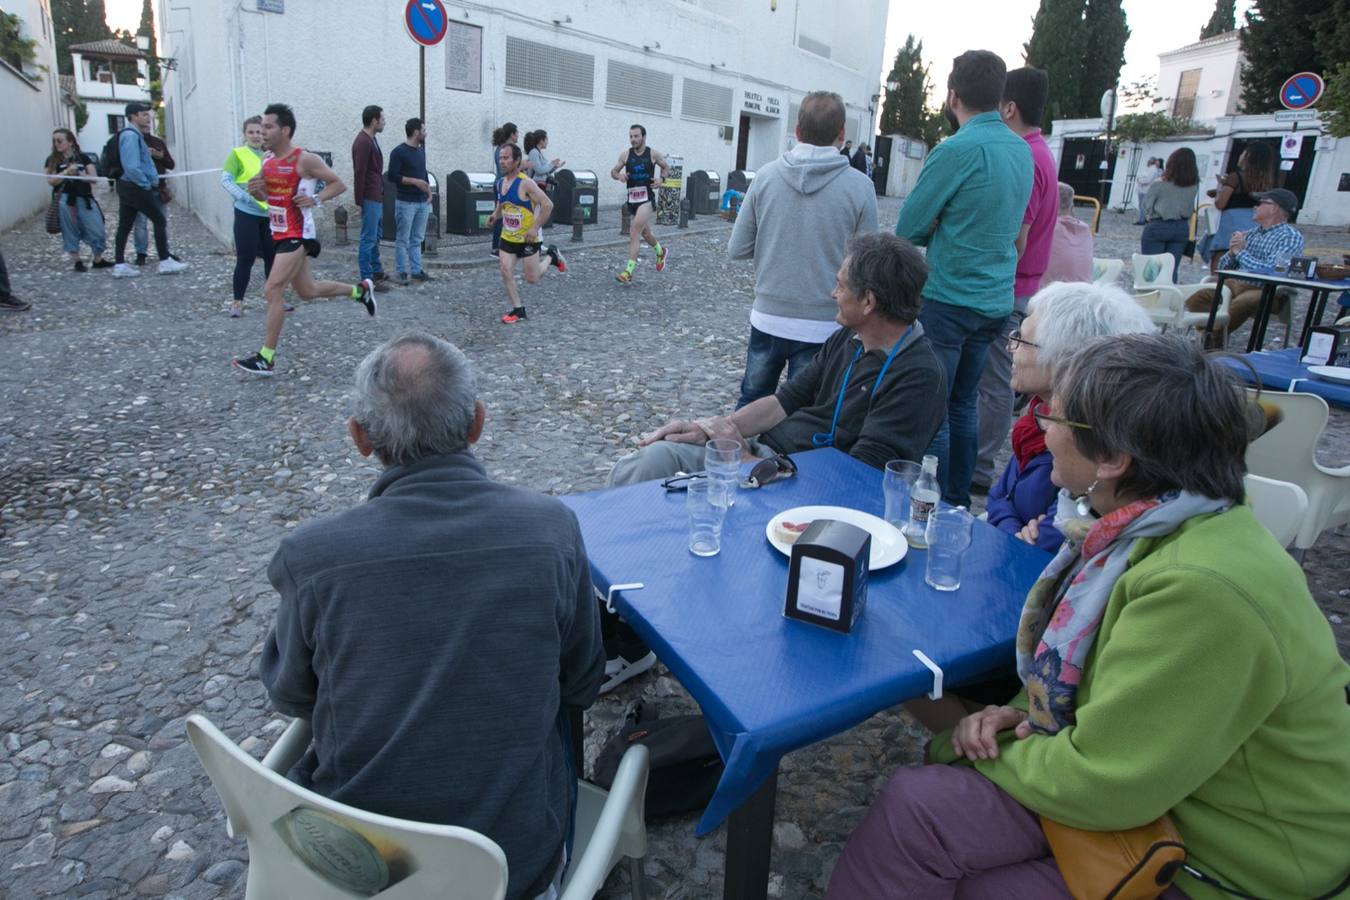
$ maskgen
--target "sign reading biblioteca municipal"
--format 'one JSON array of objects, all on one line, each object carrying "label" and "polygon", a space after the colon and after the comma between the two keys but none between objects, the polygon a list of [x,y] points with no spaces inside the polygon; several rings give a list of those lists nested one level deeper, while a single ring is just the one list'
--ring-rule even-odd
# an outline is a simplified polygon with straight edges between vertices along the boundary
[{"label": "sign reading biblioteca municipal", "polygon": [[781,117],[781,102],[780,97],[758,91],[743,88],[742,95],[742,111],[766,116]]}]

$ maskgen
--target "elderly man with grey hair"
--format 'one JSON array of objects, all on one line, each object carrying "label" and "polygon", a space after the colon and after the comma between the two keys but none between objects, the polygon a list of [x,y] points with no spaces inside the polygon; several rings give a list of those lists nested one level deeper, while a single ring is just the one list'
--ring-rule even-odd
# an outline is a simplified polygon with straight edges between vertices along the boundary
[{"label": "elderly man with grey hair", "polygon": [[332,799],[369,811],[411,820],[468,827],[488,836],[504,849],[509,866],[508,898],[543,897],[558,884],[573,806],[574,776],[565,708],[592,704],[603,676],[604,657],[589,567],[577,520],[558,500],[492,481],[470,449],[484,431],[485,407],[476,397],[476,376],[462,352],[447,342],[423,333],[406,333],[376,348],[358,367],[348,434],[361,456],[375,455],[384,467],[364,504],[298,528],[281,542],[267,573],[280,598],[274,626],[264,645],[259,671],[276,710],[312,720],[315,741],[288,777]]},{"label": "elderly man with grey hair", "polygon": [[1058,214],[1053,233],[1049,260],[1041,281],[1041,287],[1060,282],[1093,282],[1093,264],[1094,240],[1091,226],[1076,217],[1073,212],[1074,188],[1061,181],[1058,186],[1059,194]]}]

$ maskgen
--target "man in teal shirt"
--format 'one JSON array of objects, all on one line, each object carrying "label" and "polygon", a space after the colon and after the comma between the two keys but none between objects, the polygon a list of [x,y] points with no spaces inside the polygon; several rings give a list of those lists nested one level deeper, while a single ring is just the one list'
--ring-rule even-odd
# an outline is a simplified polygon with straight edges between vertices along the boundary
[{"label": "man in teal shirt", "polygon": [[996,53],[970,50],[955,59],[949,80],[945,113],[959,131],[932,150],[915,185],[901,209],[895,234],[927,247],[929,273],[920,320],[948,377],[947,417],[930,450],[938,456],[943,500],[954,505],[970,505],[969,488],[978,448],[977,415],[978,386],[991,342],[999,337],[1013,306],[1018,236],[1032,187],[1033,163],[1027,143],[1006,126],[997,110],[1006,77],[1006,66]]}]

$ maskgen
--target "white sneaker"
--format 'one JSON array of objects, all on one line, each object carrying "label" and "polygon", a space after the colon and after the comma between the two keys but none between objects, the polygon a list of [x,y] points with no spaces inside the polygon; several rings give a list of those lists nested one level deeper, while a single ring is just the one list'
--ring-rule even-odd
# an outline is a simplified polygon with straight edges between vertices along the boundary
[{"label": "white sneaker", "polygon": [[132,267],[124,262],[115,264],[111,275],[116,278],[120,278],[139,277],[141,274],[140,270]]},{"label": "white sneaker", "polygon": [[169,258],[160,261],[158,265],[158,273],[162,275],[165,274],[174,274],[182,271],[188,268],[188,264]]},{"label": "white sneaker", "polygon": [[600,695],[608,693],[621,684],[630,679],[651,669],[657,661],[655,653],[651,651],[636,661],[630,661],[620,655],[614,660],[607,660],[605,673],[606,677],[599,690]]}]

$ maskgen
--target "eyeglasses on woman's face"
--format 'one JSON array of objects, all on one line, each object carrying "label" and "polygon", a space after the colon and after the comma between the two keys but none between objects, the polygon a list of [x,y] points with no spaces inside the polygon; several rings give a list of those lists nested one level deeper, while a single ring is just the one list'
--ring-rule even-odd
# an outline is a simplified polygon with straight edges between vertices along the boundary
[{"label": "eyeglasses on woman's face", "polygon": [[1020,330],[1013,330],[1007,337],[1007,346],[1010,352],[1016,350],[1020,346],[1025,346],[1034,349],[1040,349],[1040,345],[1029,340],[1023,338]]},{"label": "eyeglasses on woman's face", "polygon": [[1067,427],[1088,430],[1092,430],[1092,426],[1088,424],[1070,420],[1051,414],[1049,404],[1041,399],[1031,409],[1032,414],[1042,431],[1048,430],[1048,424],[1055,424]]}]

